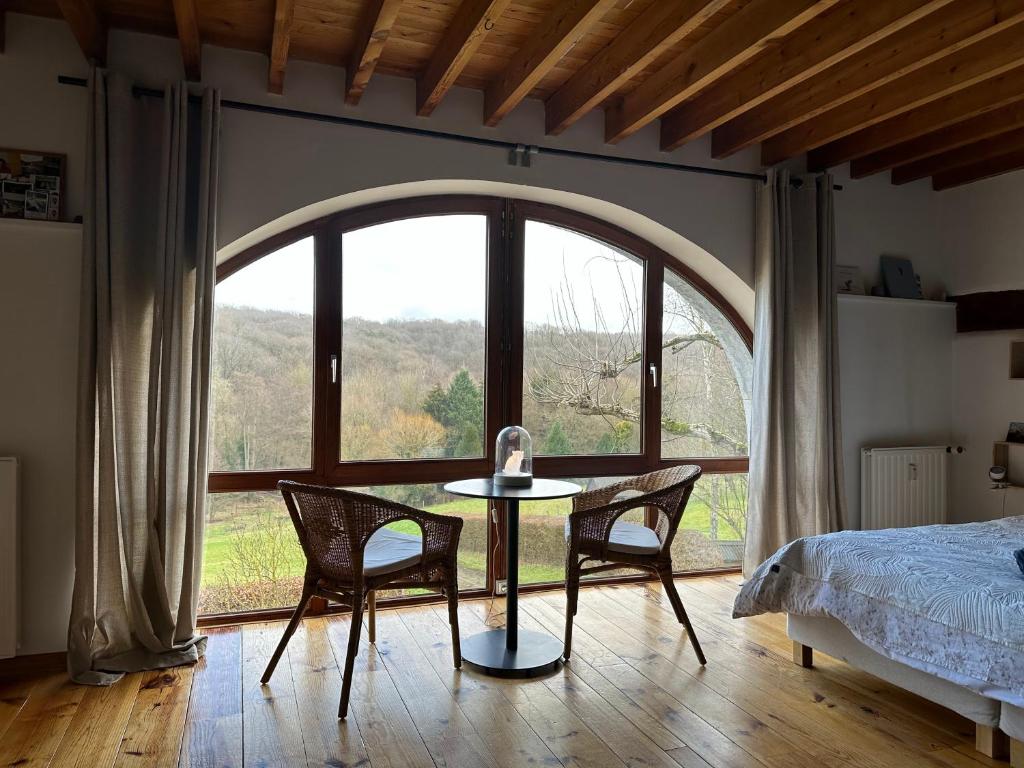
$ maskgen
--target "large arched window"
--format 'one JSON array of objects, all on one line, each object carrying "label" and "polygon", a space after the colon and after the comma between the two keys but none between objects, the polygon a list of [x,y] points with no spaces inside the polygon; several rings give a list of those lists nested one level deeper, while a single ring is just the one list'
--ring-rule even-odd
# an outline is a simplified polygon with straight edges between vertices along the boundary
[{"label": "large arched window", "polygon": [[[524,424],[534,437],[536,474],[575,479],[588,487],[676,463],[698,463],[705,471],[684,517],[674,559],[680,571],[716,570],[740,563],[745,522],[748,411],[751,368],[750,331],[716,291],[647,242],[599,220],[535,202],[478,197],[415,198],[344,212],[302,226],[231,258],[219,267],[216,297],[209,518],[200,613],[267,612],[295,603],[304,564],[275,483],[283,478],[357,488],[465,519],[460,552],[460,587],[467,592],[490,593],[503,575],[504,521],[482,502],[447,497],[440,486],[451,479],[491,474],[495,435],[505,424]],[[521,585],[556,583],[564,577],[563,521],[571,503],[560,501],[521,507]]]}]

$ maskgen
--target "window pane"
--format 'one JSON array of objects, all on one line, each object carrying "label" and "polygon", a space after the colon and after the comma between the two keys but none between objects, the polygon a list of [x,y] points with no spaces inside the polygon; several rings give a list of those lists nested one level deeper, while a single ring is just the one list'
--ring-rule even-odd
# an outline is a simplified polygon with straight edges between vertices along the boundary
[{"label": "window pane", "polygon": [[247,611],[294,606],[301,596],[305,559],[282,497],[278,492],[212,493],[208,497],[208,511],[199,610],[200,614]]},{"label": "window pane", "polygon": [[643,264],[639,260],[600,241],[557,226],[529,220],[525,226],[523,422],[533,438],[534,454],[547,455],[639,453],[642,418]]},{"label": "window pane", "polygon": [[[486,587],[487,566],[488,506],[486,500],[458,497],[444,492],[442,484],[411,484],[351,488],[356,491],[398,502],[437,514],[457,516],[463,519],[463,528],[460,536],[457,560],[459,591]],[[386,527],[419,536],[422,530],[413,521],[401,520]],[[406,594],[423,594],[429,590],[412,589],[408,590],[389,590],[379,594],[383,597],[391,597]]]},{"label": "window pane", "polygon": [[746,344],[726,317],[692,286],[673,272],[666,270],[663,298],[662,401],[661,446],[663,458],[741,456],[748,454],[748,419],[752,372],[752,356]]},{"label": "window pane", "polygon": [[671,549],[674,571],[703,570],[738,566],[742,564],[747,504],[747,474],[716,474],[702,476],[695,486]]},{"label": "window pane", "polygon": [[345,460],[475,457],[484,456],[484,387],[487,221],[483,215],[455,215],[416,218],[373,226],[344,234],[342,262],[343,325],[340,459]]},{"label": "window pane", "polygon": [[213,344],[211,447],[210,463],[212,471],[238,471],[311,467],[314,271],[313,238],[306,238],[268,255],[220,282],[216,287]]}]

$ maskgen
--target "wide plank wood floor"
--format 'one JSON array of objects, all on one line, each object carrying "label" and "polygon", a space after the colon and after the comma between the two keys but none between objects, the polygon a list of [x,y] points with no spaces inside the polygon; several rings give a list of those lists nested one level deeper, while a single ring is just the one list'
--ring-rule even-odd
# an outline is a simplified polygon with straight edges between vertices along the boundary
[{"label": "wide plank wood floor", "polygon": [[[269,686],[261,687],[258,680],[283,628],[283,622],[211,629],[206,657],[194,667],[130,675],[109,689],[71,685],[62,674],[0,685],[0,766],[312,766],[392,768],[403,766],[584,766],[596,768],[773,768],[1003,765],[973,752],[973,726],[961,717],[818,653],[813,671],[793,666],[783,618],[730,619],[738,576],[685,578],[677,583],[710,663],[701,669],[659,586],[593,587],[581,592],[572,661],[547,679],[502,681],[452,667],[445,608],[428,606],[379,611],[377,646],[364,642],[356,666],[350,718],[339,722],[336,714],[349,621],[345,616],[308,619],[295,635]],[[522,625],[562,636],[564,593],[553,591],[520,598]],[[501,602],[464,601],[459,611],[464,636],[502,623]]]}]

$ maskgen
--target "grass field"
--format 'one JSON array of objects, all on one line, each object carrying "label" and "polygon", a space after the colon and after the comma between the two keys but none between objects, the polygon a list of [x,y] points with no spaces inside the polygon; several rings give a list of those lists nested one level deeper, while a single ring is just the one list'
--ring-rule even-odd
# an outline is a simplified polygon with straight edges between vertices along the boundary
[{"label": "grass field", "polygon": [[[268,514],[275,524],[285,525],[289,542],[295,538],[282,501],[276,494],[237,494],[241,498],[227,510],[221,510],[216,521],[210,522],[207,527],[204,555],[203,585],[214,584],[221,580],[232,556],[234,538],[253,530],[254,525],[266,524]],[[532,525],[544,524],[546,528],[558,523],[550,518],[564,518],[572,507],[568,500],[533,501],[521,507],[521,540],[528,545]],[[520,583],[560,581],[565,575],[562,559],[547,558],[547,562],[533,561],[525,553],[520,562]],[[482,586],[486,569],[486,553],[480,549],[474,550],[464,546],[459,557],[460,583],[465,587]],[[459,499],[427,507],[430,512],[480,519],[485,513],[485,506],[480,500]],[[681,528],[710,534],[711,514],[706,504],[692,499],[684,514]],[[296,540],[286,551],[285,575],[301,577],[304,567],[304,558]],[[720,525],[719,540],[738,540],[739,536],[728,525]],[[418,533],[418,527],[410,521],[401,521],[390,527],[409,533]]]}]

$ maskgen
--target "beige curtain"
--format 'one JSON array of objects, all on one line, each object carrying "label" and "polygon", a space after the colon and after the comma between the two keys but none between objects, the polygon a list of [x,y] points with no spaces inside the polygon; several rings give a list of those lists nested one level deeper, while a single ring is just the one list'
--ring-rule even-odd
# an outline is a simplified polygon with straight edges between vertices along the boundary
[{"label": "beige curtain", "polygon": [[788,170],[772,171],[757,200],[757,248],[755,270],[754,366],[748,508],[744,568],[747,575],[779,547],[800,537],[820,534],[840,529],[845,516],[840,421],[836,302],[834,282],[835,236],[832,176],[819,176],[813,189],[809,184],[794,192]]},{"label": "beige curtain", "polygon": [[167,88],[162,99],[133,97],[131,83],[121,76],[96,70],[91,77],[85,228],[82,275],[77,454],[76,571],[69,635],[69,673],[78,682],[109,685],[126,672],[193,662],[203,653],[205,639],[195,634],[204,522],[212,309],[215,268],[215,216],[218,162],[219,96],[208,89],[199,103],[190,103],[185,84]]}]

